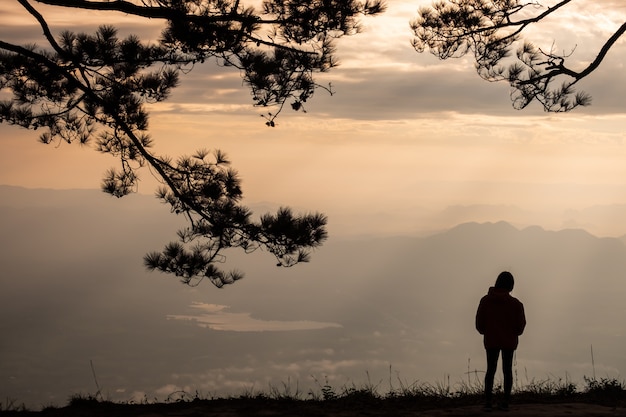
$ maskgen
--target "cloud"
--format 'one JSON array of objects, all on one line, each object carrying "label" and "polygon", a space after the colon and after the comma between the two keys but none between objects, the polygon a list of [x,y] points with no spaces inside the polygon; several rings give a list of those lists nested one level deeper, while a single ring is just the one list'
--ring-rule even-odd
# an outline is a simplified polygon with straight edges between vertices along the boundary
[{"label": "cloud", "polygon": [[279,331],[316,330],[330,328],[338,328],[343,327],[339,324],[333,323],[299,320],[295,321],[262,320],[253,318],[250,313],[238,313],[230,312],[228,306],[198,302],[191,303],[191,308],[199,311],[198,313],[187,315],[168,315],[167,319],[190,321],[201,327],[205,327],[213,330],[247,332]]},{"label": "cloud", "polygon": [[[337,43],[337,56],[340,66],[317,78],[320,85],[332,83],[335,94],[331,96],[319,89],[314,99],[306,104],[307,118],[314,124],[319,125],[320,120],[355,120],[359,121],[410,120],[429,117],[439,120],[444,113],[524,118],[544,114],[540,106],[532,105],[522,111],[513,110],[507,83],[487,83],[479,77],[470,58],[441,61],[427,53],[419,54],[409,45],[412,35],[408,22],[416,16],[418,7],[430,5],[430,0],[416,1],[390,1],[388,10],[382,15],[363,20],[364,31],[356,36],[340,38]],[[238,69],[219,67],[210,61],[181,77],[181,83],[167,102],[149,107],[155,116],[189,114],[238,117],[239,132],[248,123],[262,129],[263,123],[255,113],[273,109],[255,109],[248,90],[243,84]],[[582,61],[576,68],[583,68],[586,60],[593,58],[611,30],[611,22],[617,21],[625,9],[618,2],[607,1],[596,4],[597,13],[582,15],[576,7],[565,7],[558,16],[528,31],[528,39],[550,48],[553,42],[569,42],[558,47],[568,50],[575,46],[573,58]],[[597,71],[578,84],[577,88],[592,95],[593,105],[575,110],[577,115],[594,115],[624,112],[622,99],[626,93],[626,76],[621,59],[626,43],[618,42]],[[64,9],[43,7],[43,11],[55,29],[93,30],[99,22],[93,19],[102,14],[82,11],[79,27],[74,15],[70,19]],[[14,15],[23,15],[23,19],[12,19],[4,37],[31,41],[42,35],[30,16],[19,8],[3,5],[1,10]],[[115,13],[115,24],[123,35],[135,31],[145,39],[156,40],[163,22],[137,24],[135,19]],[[284,123],[293,112],[285,111],[278,124]],[[583,24],[590,29],[583,32],[577,29]]]}]

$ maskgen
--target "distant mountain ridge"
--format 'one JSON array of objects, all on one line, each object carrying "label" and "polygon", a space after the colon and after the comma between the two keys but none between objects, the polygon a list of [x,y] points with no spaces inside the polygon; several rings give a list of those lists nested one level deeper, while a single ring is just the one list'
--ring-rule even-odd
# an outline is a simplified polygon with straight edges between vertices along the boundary
[{"label": "distant mountain ridge", "polygon": [[[439,233],[467,223],[487,224],[504,222],[520,230],[544,223],[540,221],[532,222],[541,214],[510,205],[500,205],[473,204],[449,206],[437,212],[431,210],[398,208],[398,213],[390,211],[373,213],[370,223],[364,213],[331,213],[330,218],[330,225],[333,230],[338,228],[341,235],[348,229],[344,226],[346,222],[355,221],[355,226],[360,232],[361,237],[378,235],[384,229],[379,225],[386,220],[391,222],[396,232],[388,231],[383,232],[386,236],[401,235],[414,235],[425,236]],[[43,204],[56,206],[71,204],[86,205],[95,204],[94,198],[99,206],[115,207],[120,204],[130,207],[148,203],[148,207],[168,210],[151,194],[132,194],[119,200],[96,189],[34,189],[0,184],[0,206],[26,205],[30,206]],[[597,227],[593,224],[611,221],[626,228],[626,205],[596,205],[580,210],[567,210],[559,215],[560,220],[556,219],[554,213],[549,214],[551,227],[537,226],[547,230],[566,230],[575,229],[586,230],[597,237],[607,235],[620,237],[626,241],[626,232],[620,233],[606,225]],[[276,210],[281,204],[267,202],[252,203],[255,214]],[[593,229],[606,232],[596,234]],[[415,226],[421,222],[421,227]],[[412,216],[412,220],[406,221]]]}]

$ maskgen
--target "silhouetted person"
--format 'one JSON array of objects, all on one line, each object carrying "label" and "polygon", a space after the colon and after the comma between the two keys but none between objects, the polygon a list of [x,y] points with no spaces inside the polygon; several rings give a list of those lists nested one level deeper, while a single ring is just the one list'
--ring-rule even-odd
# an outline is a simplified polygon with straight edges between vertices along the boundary
[{"label": "silhouetted person", "polygon": [[485,377],[485,409],[492,409],[492,394],[495,375],[500,351],[502,355],[502,364],[504,384],[504,401],[500,404],[500,408],[507,409],[510,398],[513,382],[512,364],[515,351],[518,345],[518,336],[523,333],[526,323],[523,304],[517,299],[509,295],[514,286],[514,278],[510,272],[504,271],[498,276],[495,284],[481,300],[476,313],[476,328],[483,337],[487,360],[487,369]]}]

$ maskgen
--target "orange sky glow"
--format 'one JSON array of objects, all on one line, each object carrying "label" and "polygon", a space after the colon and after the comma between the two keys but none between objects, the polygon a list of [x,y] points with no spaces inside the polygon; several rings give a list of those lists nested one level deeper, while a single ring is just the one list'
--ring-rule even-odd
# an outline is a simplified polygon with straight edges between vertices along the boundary
[{"label": "orange sky glow", "polygon": [[[254,109],[237,71],[214,73],[210,63],[182,77],[182,83],[169,100],[151,107],[150,131],[157,151],[173,156],[189,154],[200,148],[224,150],[242,176],[247,201],[264,201],[323,211],[406,210],[412,207],[444,208],[455,204],[512,204],[525,208],[578,209],[599,204],[626,204],[626,152],[623,128],[626,117],[622,100],[624,87],[616,73],[622,66],[623,40],[607,58],[602,68],[581,87],[594,97],[592,106],[566,114],[545,114],[534,107],[518,112],[510,107],[507,85],[493,85],[478,79],[469,60],[439,61],[427,54],[420,55],[411,50],[408,24],[421,2],[390,0],[384,16],[364,20],[364,33],[337,42],[340,66],[319,79],[333,83],[336,94],[332,97],[320,90],[308,106],[306,114],[284,111],[274,129],[266,128],[259,114],[263,109]],[[97,188],[103,172],[117,161],[76,146],[60,146],[55,149],[36,143],[37,133],[1,125],[0,184],[58,188]],[[591,1],[596,13],[589,32],[579,36],[581,59],[596,50],[600,35],[608,34],[622,13]],[[1,32],[10,28],[37,39],[41,32],[28,15],[11,2],[0,5]],[[102,23],[101,15],[91,12],[63,13],[47,7],[39,7],[56,32],[75,24]],[[131,17],[110,13],[105,16],[127,32],[129,26],[153,40],[159,35],[154,22],[146,27],[134,22]],[[139,192],[151,194],[156,184],[148,170],[143,170]],[[553,31],[573,31],[570,19],[551,23]],[[626,226],[610,226],[615,233],[626,233]]]}]

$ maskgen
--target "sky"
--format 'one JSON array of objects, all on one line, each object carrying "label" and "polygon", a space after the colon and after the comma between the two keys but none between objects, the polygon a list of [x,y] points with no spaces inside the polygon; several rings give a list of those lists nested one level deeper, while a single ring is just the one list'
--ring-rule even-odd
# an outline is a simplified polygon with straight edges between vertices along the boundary
[{"label": "sky", "polygon": [[[507,222],[522,230],[529,226],[540,226],[549,232],[578,227],[597,237],[621,237],[626,234],[626,154],[624,139],[626,81],[623,61],[625,41],[620,39],[600,67],[578,87],[593,96],[592,105],[566,114],[546,114],[534,104],[522,111],[512,109],[507,85],[482,81],[467,58],[443,62],[427,53],[419,54],[412,49],[409,23],[420,6],[429,5],[429,1],[390,0],[385,15],[363,19],[363,33],[337,41],[338,66],[317,79],[320,83],[333,82],[333,97],[320,90],[306,106],[307,113],[282,112],[274,129],[265,126],[237,72],[207,63],[184,75],[169,100],[150,107],[150,132],[157,151],[176,157],[204,148],[225,150],[242,178],[246,205],[260,208],[287,205],[303,211],[321,211],[329,216],[330,244],[359,238],[379,240],[401,236],[426,237],[465,222]],[[279,313],[259,307],[250,299],[259,287],[236,284],[242,288],[240,301],[231,294],[215,296],[212,288],[173,297],[161,311],[148,310],[167,321],[165,327],[183,337],[207,337],[170,328],[190,320],[215,332],[215,316],[230,327],[219,335],[255,333],[250,329],[262,329],[298,344],[304,334],[313,339],[318,330],[326,337],[341,339],[341,331],[361,324],[344,311],[354,304],[338,298],[331,304],[337,315],[327,312],[320,295],[318,308],[309,307],[308,314],[296,313],[297,285],[266,284],[284,297],[273,301],[283,304],[294,320],[278,320]],[[47,147],[37,142],[37,133],[0,124],[0,185],[52,190],[97,189],[104,171],[115,164],[114,159],[80,146]],[[593,58],[604,40],[625,20],[626,7],[621,0],[592,1],[576,0],[557,16],[529,32],[538,44],[572,53],[581,66]],[[121,33],[136,33],[156,41],[160,28],[115,13],[67,12],[37,5],[56,33],[65,28],[93,28],[104,21],[119,26]],[[15,1],[0,3],[0,38],[22,43],[43,42],[39,29]],[[335,274],[356,278],[358,267],[329,259],[316,268],[335,266]],[[357,361],[348,355],[334,362],[328,352],[311,369],[337,370],[341,361]],[[238,373],[245,384],[246,367],[257,369],[248,356],[243,366],[235,361],[227,380],[238,387],[232,374]],[[121,293],[127,284],[119,277],[131,275],[147,279],[131,261],[115,282]],[[152,195],[156,182],[143,170],[139,194]],[[482,264],[479,270],[485,273],[476,297],[488,286],[494,271]],[[163,210],[156,199],[141,200],[141,211]],[[375,293],[375,281],[359,282],[359,295]],[[369,358],[384,369],[389,363],[383,354]],[[51,264],[60,271],[72,260],[61,257]],[[163,393],[177,384],[172,380],[154,389]],[[119,216],[126,215],[133,203],[120,203]],[[305,367],[308,356],[304,353],[291,364]],[[217,342],[224,352],[232,347],[225,336]],[[400,262],[389,255],[381,270]],[[1,285],[18,293],[21,287],[5,282]],[[110,248],[116,236],[106,236],[104,247]],[[299,283],[310,272],[297,272],[295,282]],[[383,351],[390,346],[370,344],[366,347]],[[545,363],[546,359],[538,355],[527,363]],[[93,197],[115,214],[115,206]],[[132,253],[146,251],[143,239]],[[175,290],[154,289],[153,296]],[[101,260],[100,251],[85,258]],[[305,333],[290,337],[293,327]],[[29,206],[20,197],[15,204]],[[139,296],[139,289],[127,292]]]},{"label": "sky", "polygon": [[[283,111],[275,129],[266,128],[254,107],[237,71],[220,69],[210,63],[187,74],[169,100],[148,108],[151,112],[150,131],[156,143],[155,150],[173,156],[193,153],[198,148],[225,150],[243,179],[245,197],[251,202],[267,201],[345,216],[361,215],[365,207],[411,221],[412,211],[440,210],[452,205],[514,205],[527,210],[542,212],[544,226],[558,228],[567,220],[549,212],[625,203],[624,124],[623,40],[616,45],[596,72],[579,86],[593,96],[593,105],[567,114],[547,114],[535,106],[519,112],[510,106],[508,85],[486,83],[478,77],[467,59],[441,61],[427,53],[419,54],[412,49],[409,22],[427,1],[390,1],[385,15],[363,20],[363,33],[337,42],[339,66],[318,79],[321,84],[331,81],[337,94],[331,96],[320,90],[307,106],[307,114]],[[4,152],[0,172],[1,184],[59,188],[98,188],[102,173],[116,161],[74,145],[50,149],[36,143],[36,133],[2,125],[3,145],[13,152]],[[577,1],[545,25],[546,29],[531,38],[567,51],[575,48],[573,58],[585,62],[593,58],[603,40],[617,27],[626,12],[621,2]],[[3,2],[3,37],[41,43],[40,32],[29,17],[11,2]],[[42,7],[54,31],[85,22],[101,23],[101,17],[88,12],[71,15]],[[139,27],[127,16],[104,14],[127,34]],[[592,232],[617,236],[626,232],[620,224],[601,224]],[[146,170],[139,192],[151,195],[155,184]],[[140,31],[148,39],[158,38],[158,26]],[[526,223],[542,221],[539,215]]]}]

